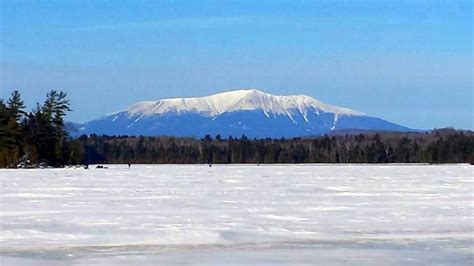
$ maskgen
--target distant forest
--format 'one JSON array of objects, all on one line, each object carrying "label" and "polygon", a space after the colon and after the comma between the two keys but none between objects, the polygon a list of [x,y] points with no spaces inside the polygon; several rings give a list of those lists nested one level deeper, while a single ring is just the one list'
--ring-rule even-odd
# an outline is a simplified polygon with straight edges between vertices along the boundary
[{"label": "distant forest", "polygon": [[182,164],[207,163],[227,164],[232,163],[399,163],[472,163],[474,159],[474,133],[451,130],[440,130],[430,133],[377,133],[350,135],[324,136],[312,138],[272,139],[250,139],[244,136],[237,138],[229,137],[224,139],[219,136],[213,137],[207,136],[202,139],[163,137],[136,137],[122,136],[114,137],[93,135],[89,136],[82,136],[76,139],[84,150],[84,158],[90,163],[141,163],[145,164],[156,163]]},{"label": "distant forest", "polygon": [[20,95],[16,90],[7,101],[0,100],[0,167],[4,168],[49,166],[60,167],[69,165],[110,164],[189,164],[274,163],[474,163],[474,132],[444,129],[421,133],[379,132],[365,132],[357,134],[348,134],[328,135],[304,138],[278,139],[250,139],[245,136],[233,137],[212,136],[208,135],[201,139],[187,138],[140,136],[111,136],[85,135],[75,138],[70,137],[65,127],[64,117],[71,109],[66,93],[55,91],[49,92],[43,105],[38,104],[31,112],[24,112],[25,107]]}]

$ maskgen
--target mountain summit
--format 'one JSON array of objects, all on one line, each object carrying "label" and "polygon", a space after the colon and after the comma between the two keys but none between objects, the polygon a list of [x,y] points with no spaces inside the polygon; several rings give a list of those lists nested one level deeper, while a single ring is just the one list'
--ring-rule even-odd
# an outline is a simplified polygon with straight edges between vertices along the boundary
[{"label": "mountain summit", "polygon": [[307,116],[307,110],[312,108],[317,112],[321,111],[342,114],[363,115],[362,113],[347,109],[328,105],[308,96],[302,95],[279,96],[271,95],[255,89],[243,89],[220,93],[209,96],[197,98],[181,98],[165,99],[157,101],[140,102],[125,110],[131,114],[139,114],[152,115],[170,113],[175,113],[179,114],[188,113],[199,113],[206,116],[215,117],[225,113],[242,111],[261,110],[265,116],[286,114],[291,119],[292,110],[298,110],[300,115]]},{"label": "mountain summit", "polygon": [[86,123],[80,128],[79,133],[90,133],[114,135],[154,135],[187,136],[201,137],[207,134],[227,136],[240,136],[244,134],[250,137],[288,137],[314,135],[326,133],[336,130],[349,129],[407,131],[411,129],[377,118],[368,116],[360,112],[345,108],[330,105],[305,95],[276,96],[254,89],[241,89],[216,94],[204,97],[186,98],[175,98],[152,101],[139,102],[126,109]]}]

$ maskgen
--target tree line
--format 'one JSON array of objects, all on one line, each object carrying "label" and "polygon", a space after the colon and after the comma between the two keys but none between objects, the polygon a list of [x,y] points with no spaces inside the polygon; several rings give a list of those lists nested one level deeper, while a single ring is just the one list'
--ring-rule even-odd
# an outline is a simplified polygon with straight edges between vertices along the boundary
[{"label": "tree line", "polygon": [[107,163],[120,164],[129,163],[152,164],[176,164],[213,163],[220,164],[243,163],[379,163],[470,163],[474,162],[474,133],[469,131],[459,131],[448,129],[435,131],[428,133],[395,133],[391,132],[350,135],[327,135],[311,138],[269,139],[250,139],[245,136],[238,138],[231,137],[224,138],[220,136],[212,137],[208,135],[202,139],[186,138],[139,136],[111,136],[83,135],[77,139],[84,149],[84,157],[87,163]]},{"label": "tree line", "polygon": [[15,91],[7,101],[0,100],[0,167],[28,167],[48,166],[59,167],[70,165],[142,163],[147,164],[176,164],[215,163],[219,164],[242,163],[470,163],[474,163],[474,132],[446,129],[420,133],[404,133],[388,132],[336,135],[327,135],[309,138],[251,139],[245,136],[236,137],[206,136],[202,139],[190,138],[143,136],[112,136],[84,135],[74,138],[69,135],[66,129],[64,117],[72,110],[66,93],[53,90],[47,94],[43,104],[38,103],[32,111],[26,112],[24,103],[19,92]]}]

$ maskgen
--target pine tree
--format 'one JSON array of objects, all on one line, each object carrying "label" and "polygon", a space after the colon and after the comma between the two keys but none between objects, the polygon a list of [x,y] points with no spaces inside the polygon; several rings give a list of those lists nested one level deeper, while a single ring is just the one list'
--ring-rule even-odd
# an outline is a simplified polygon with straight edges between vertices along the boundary
[{"label": "pine tree", "polygon": [[20,124],[22,118],[24,114],[23,108],[25,108],[24,103],[19,92],[14,90],[6,105],[2,101],[0,105],[0,133],[1,139],[0,144],[1,160],[0,164],[4,167],[6,166],[13,167],[17,165],[22,154],[22,130]]},{"label": "pine tree", "polygon": [[54,153],[49,159],[50,163],[54,166],[60,166],[68,163],[69,159],[69,146],[67,141],[68,135],[67,131],[65,130],[64,119],[66,112],[72,111],[70,107],[70,103],[65,92],[60,92],[53,90],[47,94],[47,98],[43,106],[43,111],[46,118],[51,124],[53,128],[53,133],[52,137],[54,142],[53,146],[54,148]]},{"label": "pine tree", "polygon": [[9,100],[8,101],[7,106],[13,119],[14,119],[18,122],[20,122],[21,117],[26,114],[23,109],[25,108],[24,102],[21,98],[21,95],[17,90],[13,91]]}]

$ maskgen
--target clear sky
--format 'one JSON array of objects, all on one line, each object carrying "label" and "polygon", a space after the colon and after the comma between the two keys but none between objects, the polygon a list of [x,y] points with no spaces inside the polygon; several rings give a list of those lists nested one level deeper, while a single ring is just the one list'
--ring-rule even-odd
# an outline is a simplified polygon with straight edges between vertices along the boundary
[{"label": "clear sky", "polygon": [[202,96],[231,89],[252,87],[274,94],[306,94],[331,104],[347,107],[413,128],[430,128],[451,126],[473,130],[473,1],[423,1],[419,0],[373,1],[164,1],[40,1],[0,0],[0,98],[6,98],[14,88],[21,91],[30,108],[38,101],[43,101],[45,92],[54,88],[68,91],[75,111],[68,116],[70,121],[83,122],[126,107],[137,101],[173,97]]}]

